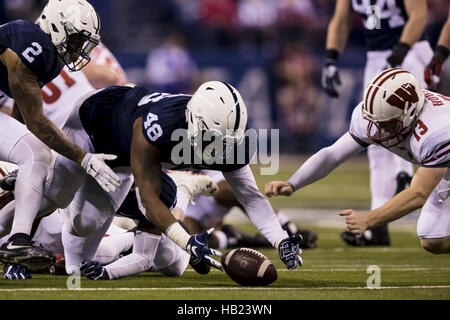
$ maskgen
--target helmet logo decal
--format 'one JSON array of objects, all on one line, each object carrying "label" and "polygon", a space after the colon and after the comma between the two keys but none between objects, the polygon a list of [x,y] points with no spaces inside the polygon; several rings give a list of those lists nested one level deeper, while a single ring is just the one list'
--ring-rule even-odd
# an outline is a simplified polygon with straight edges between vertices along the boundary
[{"label": "helmet logo decal", "polygon": [[410,83],[405,83],[392,94],[386,101],[391,105],[399,108],[403,110],[405,106],[405,105],[408,101],[409,103],[408,107],[409,107],[414,103],[418,102],[419,98],[417,94],[415,86]]}]

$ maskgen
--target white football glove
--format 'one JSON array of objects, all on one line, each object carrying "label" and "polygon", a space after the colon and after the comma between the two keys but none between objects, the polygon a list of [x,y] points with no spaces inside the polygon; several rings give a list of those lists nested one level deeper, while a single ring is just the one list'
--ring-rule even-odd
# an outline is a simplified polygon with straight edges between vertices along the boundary
[{"label": "white football glove", "polygon": [[90,175],[94,178],[101,187],[107,192],[114,192],[117,186],[119,186],[120,179],[113,171],[105,162],[105,160],[114,160],[118,157],[116,155],[104,154],[99,154],[87,153],[82,162],[81,165],[86,171]]}]

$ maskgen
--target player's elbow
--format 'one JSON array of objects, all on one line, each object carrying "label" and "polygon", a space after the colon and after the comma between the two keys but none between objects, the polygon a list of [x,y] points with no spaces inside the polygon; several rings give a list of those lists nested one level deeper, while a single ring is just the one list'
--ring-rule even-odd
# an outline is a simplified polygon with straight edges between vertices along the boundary
[{"label": "player's elbow", "polygon": [[415,205],[416,205],[416,209],[420,208],[424,206],[430,194],[428,191],[421,188],[415,188],[410,190],[412,193]]}]

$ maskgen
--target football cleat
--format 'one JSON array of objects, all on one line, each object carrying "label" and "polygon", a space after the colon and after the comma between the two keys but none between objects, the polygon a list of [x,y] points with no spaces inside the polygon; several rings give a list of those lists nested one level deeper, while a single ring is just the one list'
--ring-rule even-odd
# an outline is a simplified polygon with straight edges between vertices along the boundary
[{"label": "football cleat", "polygon": [[65,263],[65,259],[62,255],[55,253],[56,260],[54,264],[50,267],[49,273],[51,274],[58,275],[66,275]]},{"label": "football cleat", "polygon": [[0,188],[6,191],[14,191],[15,185],[15,184],[17,177],[18,169],[15,169],[15,170],[8,172],[4,175],[0,181]]},{"label": "football cleat", "polygon": [[221,230],[226,234],[228,242],[228,247],[271,247],[272,245],[268,242],[266,238],[259,234],[249,234],[241,231],[237,228],[231,225],[222,225]]},{"label": "football cleat", "polygon": [[39,271],[48,270],[56,261],[55,255],[51,252],[42,248],[35,247],[33,246],[29,235],[22,233],[17,233],[10,237],[9,240],[0,247],[0,262],[7,264],[14,264],[24,266],[30,271]]},{"label": "football cleat", "polygon": [[194,197],[201,195],[208,196],[213,196],[219,189],[217,185],[209,176],[202,174],[192,174],[188,172],[184,171],[169,171],[168,174],[173,180],[178,188],[181,187],[185,187],[190,196],[190,200],[192,201]]},{"label": "football cleat", "polygon": [[389,246],[390,244],[390,240],[388,239],[369,239],[363,234],[355,234],[351,232],[347,231],[345,231],[340,234],[342,240],[346,243],[351,246]]},{"label": "football cleat", "polygon": [[397,188],[395,194],[397,194],[408,188],[410,186],[412,179],[412,177],[407,173],[403,171],[399,173],[398,174],[396,178],[397,186]]}]

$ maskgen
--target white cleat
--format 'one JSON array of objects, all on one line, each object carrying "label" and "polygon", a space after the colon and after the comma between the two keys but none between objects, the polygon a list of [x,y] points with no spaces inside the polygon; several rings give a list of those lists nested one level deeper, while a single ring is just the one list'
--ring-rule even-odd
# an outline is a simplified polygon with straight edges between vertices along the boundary
[{"label": "white cleat", "polygon": [[212,196],[217,193],[219,189],[217,185],[209,176],[202,174],[192,174],[186,171],[169,171],[168,174],[173,180],[178,188],[185,187],[190,197],[191,202],[193,198],[200,195],[208,196]]}]

